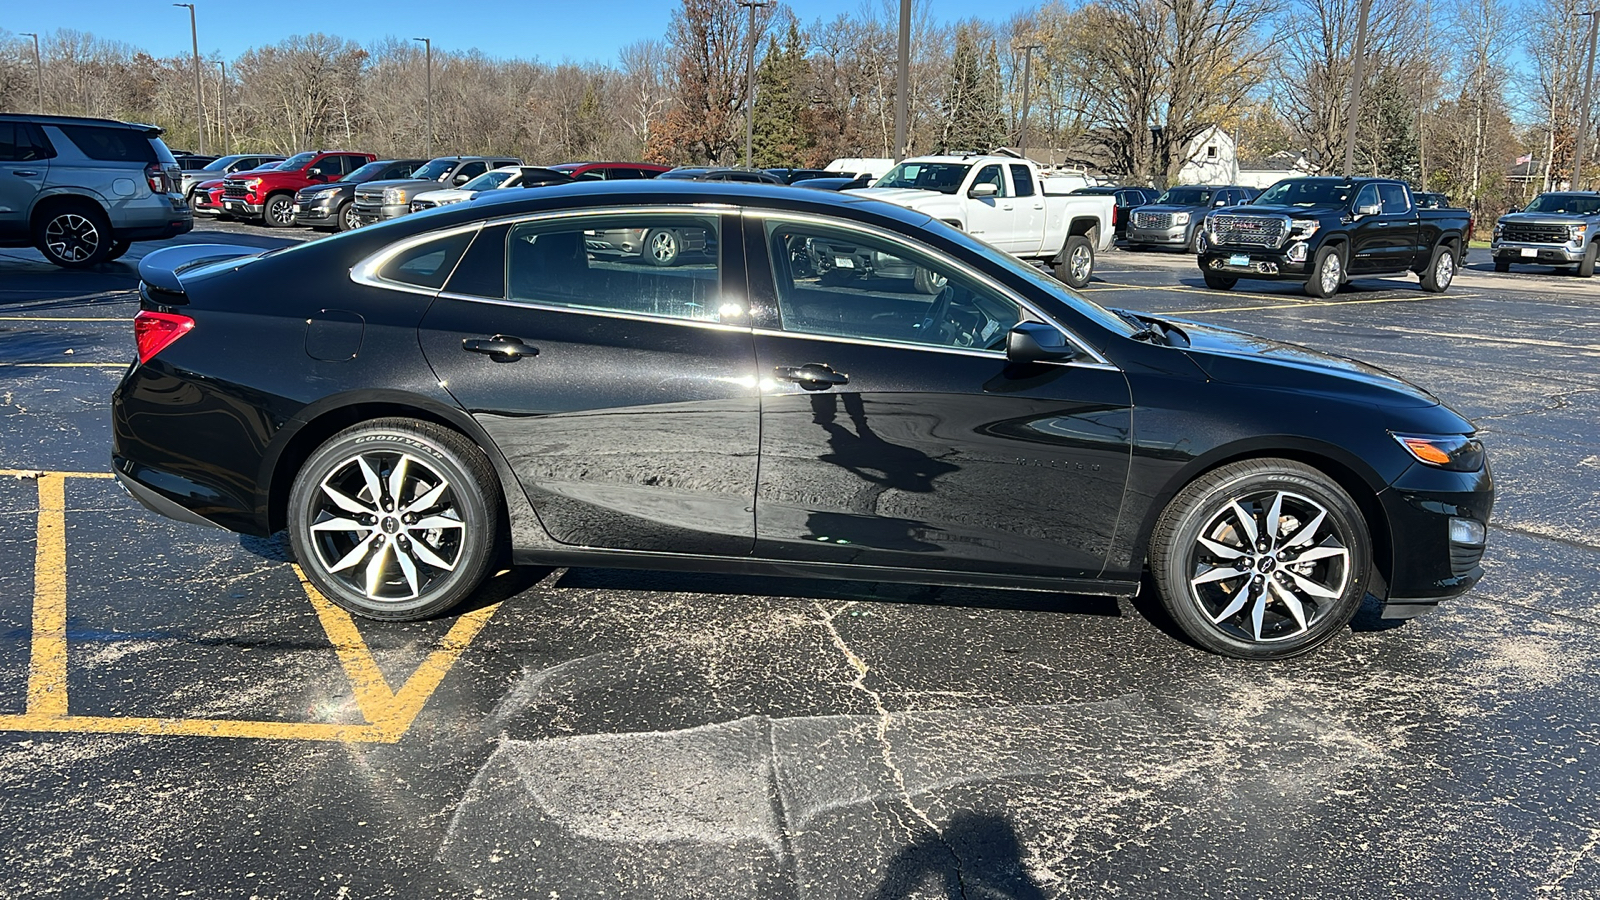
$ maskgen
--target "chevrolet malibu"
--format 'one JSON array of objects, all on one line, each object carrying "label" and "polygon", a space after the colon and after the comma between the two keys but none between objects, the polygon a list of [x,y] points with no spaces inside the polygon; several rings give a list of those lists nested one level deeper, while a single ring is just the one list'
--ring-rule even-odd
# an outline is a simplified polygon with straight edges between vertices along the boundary
[{"label": "chevrolet malibu", "polygon": [[[175,518],[262,536],[285,529],[306,575],[330,600],[371,619],[407,620],[437,615],[470,595],[503,552],[517,563],[774,574],[1133,596],[1147,570],[1167,612],[1195,644],[1221,654],[1265,660],[1303,653],[1343,631],[1369,591],[1390,617],[1411,617],[1467,590],[1479,579],[1494,487],[1474,426],[1422,389],[1363,363],[1207,325],[1099,306],[1028,265],[915,211],[852,196],[755,185],[651,181],[512,191],[265,254],[203,244],[161,250],[142,259],[136,358],[115,390],[113,467],[123,487],[149,508]],[[667,266],[595,250],[597,233],[704,232],[714,250]],[[929,272],[924,284],[878,274],[823,281],[817,247],[847,247],[905,270]]]}]

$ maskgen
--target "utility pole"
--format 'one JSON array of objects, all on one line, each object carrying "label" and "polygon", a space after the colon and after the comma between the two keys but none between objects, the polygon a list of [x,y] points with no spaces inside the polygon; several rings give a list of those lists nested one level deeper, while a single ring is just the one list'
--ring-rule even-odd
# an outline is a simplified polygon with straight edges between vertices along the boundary
[{"label": "utility pole", "polygon": [[1018,149],[1026,158],[1027,144],[1027,124],[1031,106],[1030,100],[1031,78],[1031,62],[1033,51],[1043,47],[1038,44],[1028,44],[1018,48],[1024,51],[1024,65],[1022,107],[1019,126]]},{"label": "utility pole", "polygon": [[911,0],[900,0],[896,102],[895,113],[895,144],[893,156],[896,163],[903,159],[907,152],[909,121],[908,105],[911,9]]},{"label": "utility pole", "polygon": [[1353,172],[1358,118],[1365,62],[1365,43],[1370,12],[1371,0],[1361,0],[1351,79],[1349,104],[1346,111],[1345,153],[1343,171],[1344,177],[1350,177]]},{"label": "utility pole", "polygon": [[173,3],[173,7],[183,7],[188,9],[191,21],[191,32],[193,59],[194,80],[196,95],[199,153],[203,155],[206,153],[206,127],[201,86],[201,66],[198,48],[195,7],[194,3]]},{"label": "utility pole", "polygon": [[43,76],[42,59],[40,52],[39,36],[35,33],[22,33],[22,36],[32,37],[35,51],[36,75],[37,102],[38,106],[37,114],[44,114],[43,85]]},{"label": "utility pole", "polygon": [[424,43],[426,58],[426,92],[427,122],[426,155],[431,159],[433,155],[434,123],[433,112],[432,73],[431,54],[431,38],[425,37],[416,37],[414,41]]},{"label": "utility pole", "polygon": [[753,130],[753,117],[755,105],[755,86],[753,72],[756,38],[756,10],[770,5],[768,0],[737,0],[738,5],[749,9],[749,19],[747,41],[747,122],[744,165],[749,168],[752,164]]},{"label": "utility pole", "polygon": [[1588,42],[1588,56],[1580,116],[1580,124],[1575,138],[1574,161],[1570,190],[1581,190],[1582,170],[1585,162],[1586,142],[1590,125],[1590,111],[1593,99],[1592,93],[1597,39],[1597,29],[1600,29],[1600,11],[1590,11],[1578,15],[1590,17],[1590,26]]},{"label": "utility pole", "polygon": [[219,96],[221,123],[221,129],[224,154],[231,153],[231,133],[228,120],[226,102],[227,89],[228,87],[225,60],[219,60],[218,64],[221,71],[219,86]]}]

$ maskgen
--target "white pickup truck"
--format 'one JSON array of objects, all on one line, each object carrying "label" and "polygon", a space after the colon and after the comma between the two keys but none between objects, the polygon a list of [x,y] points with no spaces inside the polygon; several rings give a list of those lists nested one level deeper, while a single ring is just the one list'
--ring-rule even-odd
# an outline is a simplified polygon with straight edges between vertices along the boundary
[{"label": "white pickup truck", "polygon": [[1096,253],[1110,248],[1115,237],[1111,218],[1115,199],[1107,195],[1067,195],[1082,179],[1062,179],[1056,185],[1035,163],[1013,156],[925,156],[904,160],[869,187],[848,192],[886,201],[925,213],[1020,258],[1049,265],[1058,279],[1075,288],[1085,287],[1091,278]]}]

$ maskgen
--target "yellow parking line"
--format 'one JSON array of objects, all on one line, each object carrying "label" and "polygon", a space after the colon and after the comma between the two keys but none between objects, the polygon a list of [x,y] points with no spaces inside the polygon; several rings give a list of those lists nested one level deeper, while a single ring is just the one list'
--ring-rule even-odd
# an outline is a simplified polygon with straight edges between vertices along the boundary
[{"label": "yellow parking line", "polygon": [[110,368],[119,369],[127,367],[128,362],[112,363],[92,363],[88,362],[54,363],[5,362],[0,362],[0,367],[33,367],[56,368]]},{"label": "yellow parking line", "polygon": [[0,316],[0,321],[52,322],[132,322],[132,316],[116,317],[38,317],[16,316]]},{"label": "yellow parking line", "polygon": [[27,711],[30,716],[65,716],[67,712],[65,530],[64,478],[58,474],[44,474],[37,477],[39,502],[34,574],[35,580],[27,703]]},{"label": "yellow parking line", "polygon": [[65,514],[65,481],[70,478],[110,479],[111,473],[0,469],[0,477],[35,478],[39,496],[27,702],[23,715],[0,714],[0,730],[392,743],[398,741],[408,730],[452,667],[500,607],[499,602],[461,615],[397,692],[392,690],[350,615],[322,596],[297,565],[291,567],[314,608],[350,683],[365,724],[178,718],[69,715],[67,684],[68,673]]}]

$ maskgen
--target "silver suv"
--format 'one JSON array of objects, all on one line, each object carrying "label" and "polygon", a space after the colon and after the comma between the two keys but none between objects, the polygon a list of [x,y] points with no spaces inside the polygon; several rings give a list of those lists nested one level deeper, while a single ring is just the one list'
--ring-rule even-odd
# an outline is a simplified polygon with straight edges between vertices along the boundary
[{"label": "silver suv", "polygon": [[1600,252],[1600,192],[1561,191],[1540,194],[1522,211],[1501,216],[1494,227],[1491,251],[1496,272],[1507,272],[1513,263],[1562,267],[1575,266],[1577,275],[1587,278],[1594,274]]},{"label": "silver suv", "polygon": [[134,241],[159,240],[190,232],[194,216],[179,190],[179,167],[161,139],[161,128],[94,118],[11,114],[0,114],[0,247],[36,246],[52,264],[70,268],[90,267],[122,256]]}]

